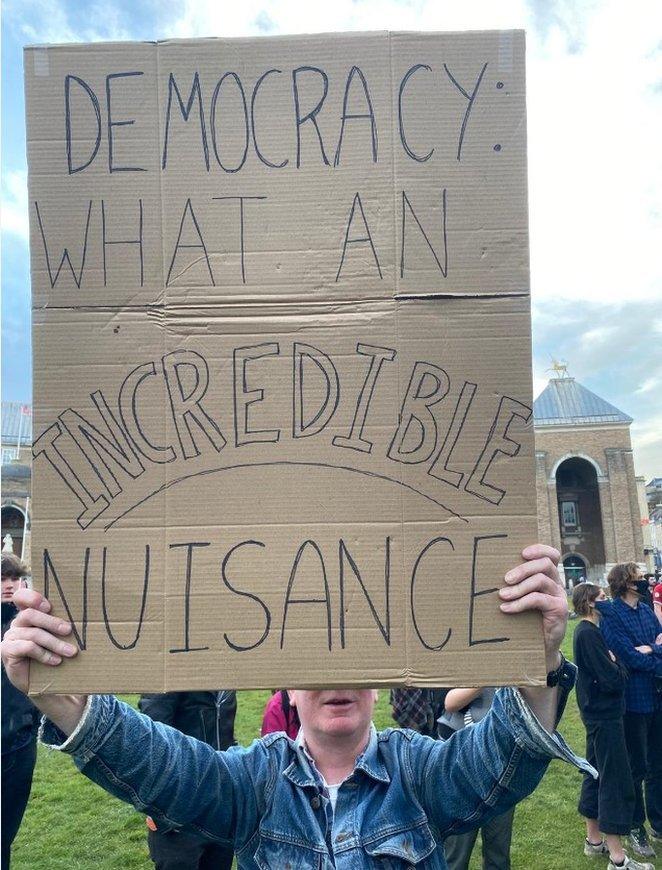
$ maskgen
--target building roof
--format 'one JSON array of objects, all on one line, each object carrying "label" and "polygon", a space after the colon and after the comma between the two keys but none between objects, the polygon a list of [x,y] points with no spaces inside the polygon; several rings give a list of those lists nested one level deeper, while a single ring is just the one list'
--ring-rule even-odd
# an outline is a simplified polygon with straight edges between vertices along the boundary
[{"label": "building roof", "polygon": [[3,446],[16,446],[20,435],[20,445],[29,446],[32,442],[32,410],[31,405],[14,402],[2,401],[1,406],[1,439]]},{"label": "building roof", "polygon": [[547,386],[534,402],[534,422],[536,427],[624,423],[629,425],[633,419],[580,384],[572,377],[551,378]]}]

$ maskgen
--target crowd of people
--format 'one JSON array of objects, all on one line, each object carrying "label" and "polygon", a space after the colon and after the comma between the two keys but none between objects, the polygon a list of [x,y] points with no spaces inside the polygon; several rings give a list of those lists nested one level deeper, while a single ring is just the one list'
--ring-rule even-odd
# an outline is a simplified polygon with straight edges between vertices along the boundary
[{"label": "crowd of people", "polygon": [[[609,869],[653,870],[654,841],[662,843],[662,584],[651,585],[634,563],[615,566],[608,576],[610,600],[601,586],[582,581],[573,589],[573,607],[579,620],[573,637],[573,665],[559,651],[567,619],[566,595],[557,579],[558,552],[538,544],[524,551],[522,563],[507,573],[501,595],[503,612],[541,610],[548,668],[547,688],[392,689],[389,699],[398,729],[377,733],[371,722],[376,693],[371,690],[274,691],[264,710],[261,739],[245,750],[235,743],[236,692],[228,690],[141,695],[138,713],[111,696],[40,696],[37,707],[25,695],[30,658],[55,666],[73,655],[62,641],[70,626],[50,614],[50,603],[27,585],[28,568],[13,555],[2,554],[2,869],[9,869],[11,845],[27,805],[35,762],[38,723],[43,713],[42,742],[72,755],[80,770],[104,788],[147,814],[148,850],[156,870],[230,870],[236,855],[239,868],[419,866],[467,870],[479,832],[485,870],[508,870],[515,804],[536,788],[551,758],[565,759],[584,772],[578,808],[586,823],[585,856],[607,858]],[[586,731],[586,761],[574,755],[555,730],[575,679],[578,706]]]},{"label": "crowd of people", "polygon": [[[577,701],[586,732],[586,758],[599,772],[598,781],[585,776],[578,807],[579,812],[586,820],[585,854],[590,856],[608,853],[613,866],[621,866],[628,860],[622,847],[621,835],[627,835],[632,851],[647,860],[656,856],[651,838],[662,844],[662,617],[658,606],[662,596],[662,583],[649,592],[651,584],[634,562],[613,567],[607,578],[612,600],[607,600],[604,588],[584,581],[573,588],[573,606],[579,620],[573,639],[574,660],[578,668]],[[647,861],[639,866],[652,869],[653,864]],[[647,818],[650,826],[650,837],[645,825]],[[657,601],[654,612],[648,604]]]}]

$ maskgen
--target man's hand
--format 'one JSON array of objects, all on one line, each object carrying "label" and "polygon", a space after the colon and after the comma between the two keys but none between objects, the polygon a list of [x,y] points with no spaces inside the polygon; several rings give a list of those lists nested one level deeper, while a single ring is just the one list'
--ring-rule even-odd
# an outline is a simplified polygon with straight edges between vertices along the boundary
[{"label": "man's hand", "polygon": [[9,680],[23,693],[27,694],[30,660],[35,660],[47,665],[54,666],[60,664],[64,657],[70,658],[76,655],[78,651],[76,646],[63,639],[71,633],[71,624],[59,618],[50,615],[51,606],[49,601],[36,591],[28,589],[20,589],[13,595],[13,602],[20,611],[7,631],[1,645],[2,660]]},{"label": "man's hand", "polygon": [[502,601],[500,608],[504,613],[513,614],[536,609],[541,612],[545,650],[548,670],[555,670],[559,664],[559,649],[565,633],[568,616],[568,609],[566,593],[561,584],[557,568],[561,553],[552,547],[540,544],[536,544],[523,549],[522,556],[525,562],[510,570],[505,576],[506,586],[498,590]]},{"label": "man's hand", "polygon": [[[71,624],[50,614],[51,604],[45,597],[33,590],[21,589],[14,594],[13,602],[20,611],[5,634],[0,647],[1,656],[8,678],[21,692],[27,693],[30,661],[34,660],[50,666],[57,666],[65,659],[75,657],[78,651],[76,645],[64,639],[72,632]],[[66,734],[71,734],[78,724],[85,708],[86,696],[82,695],[52,695],[32,696],[34,705]]]},{"label": "man's hand", "polygon": [[652,654],[653,651],[651,646],[647,645],[641,645],[635,647],[635,650],[642,654]]}]

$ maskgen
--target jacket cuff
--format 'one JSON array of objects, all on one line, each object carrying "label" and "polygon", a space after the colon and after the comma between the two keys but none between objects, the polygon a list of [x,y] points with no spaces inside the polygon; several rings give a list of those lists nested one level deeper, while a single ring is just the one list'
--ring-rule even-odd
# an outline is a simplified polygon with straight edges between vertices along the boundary
[{"label": "jacket cuff", "polygon": [[52,722],[44,716],[41,721],[38,737],[40,742],[49,749],[90,758],[106,736],[111,719],[111,708],[115,700],[113,696],[90,695],[87,699],[80,721],[74,730],[68,737]]},{"label": "jacket cuff", "polygon": [[540,758],[554,758],[568,762],[583,772],[590,774],[593,778],[597,779],[598,773],[585,759],[575,754],[558,732],[550,733],[545,729],[524,699],[519,689],[512,687],[507,687],[500,690],[499,694],[508,719],[513,730],[516,743],[529,755]]}]

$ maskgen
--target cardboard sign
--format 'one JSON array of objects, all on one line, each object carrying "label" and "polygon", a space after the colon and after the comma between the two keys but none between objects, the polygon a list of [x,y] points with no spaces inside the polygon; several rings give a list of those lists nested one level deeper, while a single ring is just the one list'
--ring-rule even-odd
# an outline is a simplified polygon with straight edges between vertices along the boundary
[{"label": "cardboard sign", "polygon": [[60,613],[72,619],[81,655],[62,669],[34,668],[33,691],[123,691],[337,685],[495,685],[540,679],[545,673],[538,618],[501,615],[495,588],[536,535],[531,388],[523,33],[375,34],[41,47],[26,50],[34,341],[34,484],[33,573]]}]

